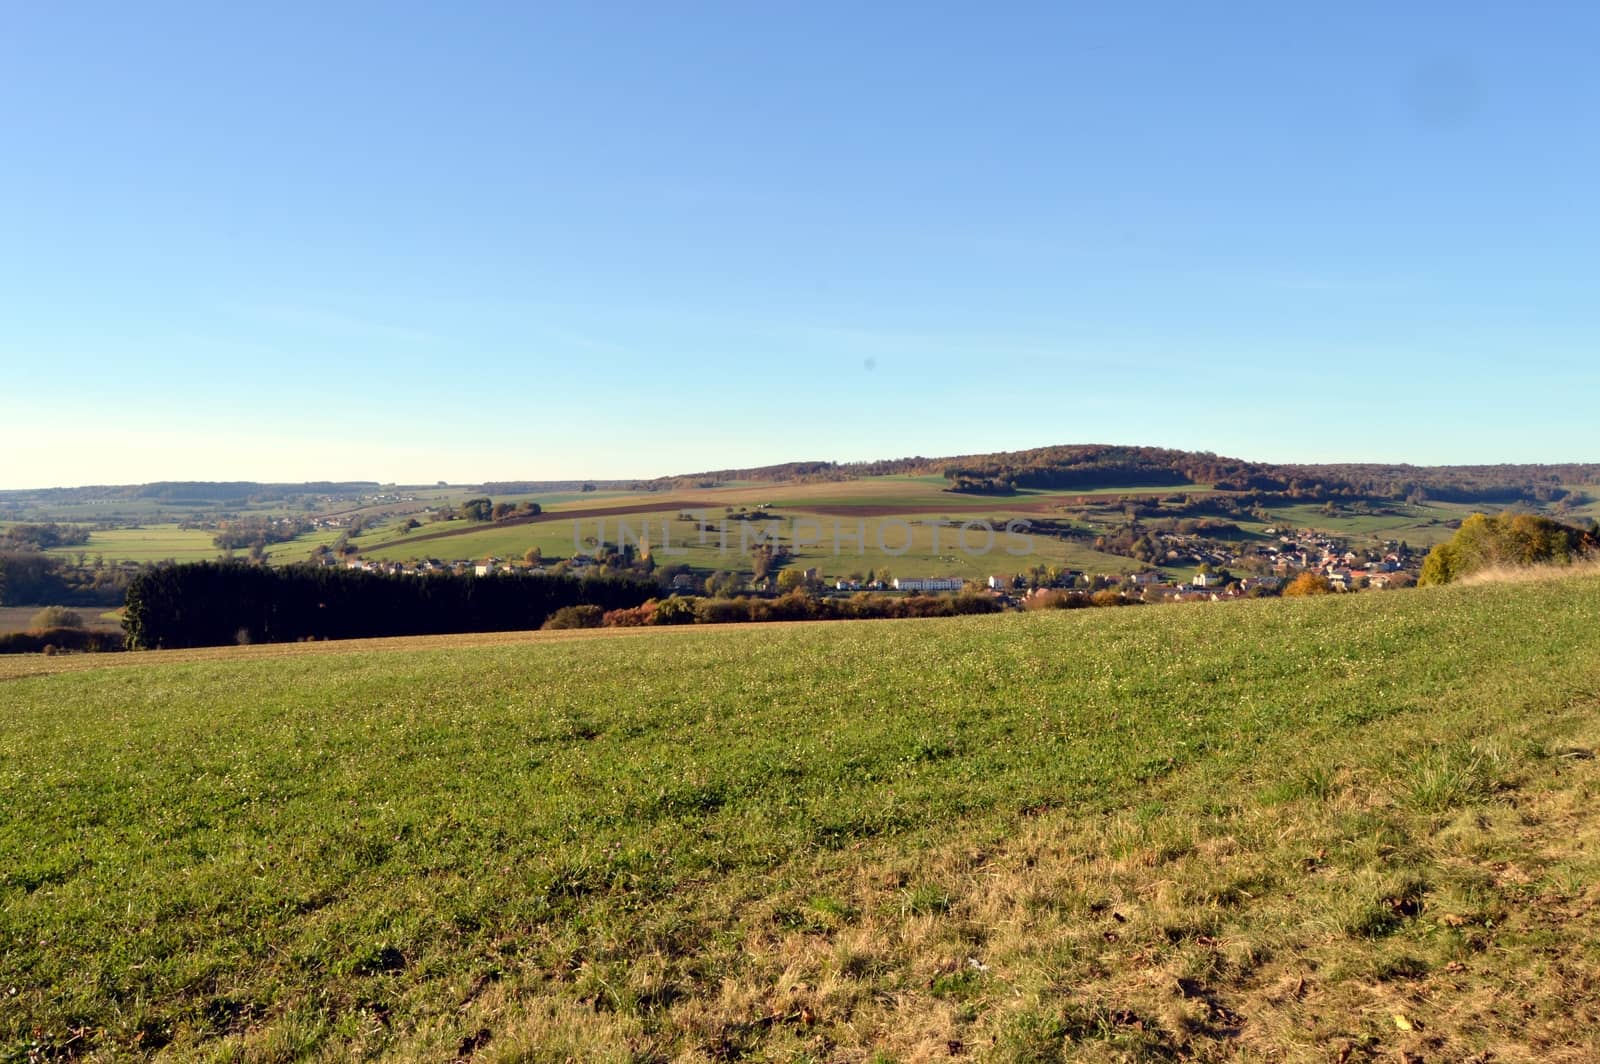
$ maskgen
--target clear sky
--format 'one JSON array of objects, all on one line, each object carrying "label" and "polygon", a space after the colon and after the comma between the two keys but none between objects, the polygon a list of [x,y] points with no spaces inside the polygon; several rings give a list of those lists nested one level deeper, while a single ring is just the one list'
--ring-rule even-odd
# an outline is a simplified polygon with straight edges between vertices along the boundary
[{"label": "clear sky", "polygon": [[1164,445],[1270,460],[1600,461],[1600,209],[1600,10],[1589,4],[1168,5],[808,3],[10,4],[0,12],[0,487],[186,479],[450,481],[652,475],[802,458],[859,459],[1095,441]]}]

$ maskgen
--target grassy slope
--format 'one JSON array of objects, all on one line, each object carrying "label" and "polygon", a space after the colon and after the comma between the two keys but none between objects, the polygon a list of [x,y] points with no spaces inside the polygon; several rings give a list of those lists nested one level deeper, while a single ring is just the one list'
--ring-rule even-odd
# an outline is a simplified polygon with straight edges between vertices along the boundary
[{"label": "grassy slope", "polygon": [[[1498,508],[1490,505],[1434,503],[1414,506],[1395,503],[1384,507],[1392,513],[1367,515],[1344,513],[1333,516],[1324,515],[1320,503],[1270,507],[1275,524],[1292,528],[1309,528],[1348,538],[1359,544],[1368,541],[1400,540],[1415,548],[1426,548],[1448,540],[1454,532],[1453,524],[1476,512],[1498,512]],[[1253,530],[1260,530],[1256,523],[1247,523]]]},{"label": "grassy slope", "polygon": [[0,685],[0,1055],[50,1047],[281,1061],[312,1053],[503,1059],[927,1059],[968,1052],[1003,1061],[1196,1055],[1204,1059],[1397,1058],[1591,1059],[1600,1049],[1595,791],[1600,788],[1600,580],[1590,578],[1301,601],[856,624],[653,631],[622,638],[391,641],[376,647],[251,648],[168,657],[16,661]]},{"label": "grassy slope", "polygon": [[[994,514],[992,540],[980,524],[967,530],[964,549],[959,522],[936,533],[930,523],[943,515],[912,515],[906,519],[841,518],[778,510],[770,523],[727,522],[726,545],[720,531],[701,534],[695,522],[679,521],[672,512],[604,518],[605,539],[617,542],[619,520],[628,522],[630,544],[647,533],[660,564],[684,563],[708,572],[720,569],[750,572],[750,544],[769,528],[792,546],[798,520],[806,522],[801,533],[807,541],[790,564],[818,568],[826,579],[873,572],[904,576],[958,576],[979,579],[994,573],[1015,574],[1039,564],[1114,573],[1143,568],[1133,559],[1097,552],[1076,542],[1034,534],[1026,545],[1005,535],[1006,511]],[[520,560],[529,548],[537,545],[548,559],[574,554],[574,522],[557,518],[546,522],[512,526],[484,526],[465,535],[415,542],[408,537],[374,533],[371,539],[358,541],[364,559],[401,560],[432,555],[446,559],[496,557]],[[596,519],[576,523],[577,553],[594,549],[585,542],[599,536]]]},{"label": "grassy slope", "polygon": [[[979,579],[995,573],[1011,575],[1039,565],[1082,569],[1097,573],[1130,572],[1144,567],[1133,559],[1097,552],[1081,544],[1035,534],[1029,552],[1011,556],[1003,530],[1007,519],[1061,518],[1050,507],[1080,498],[1146,492],[1153,489],[1104,489],[1081,493],[1023,492],[999,498],[943,492],[943,477],[875,477],[852,481],[808,484],[760,484],[607,497],[581,496],[562,504],[546,504],[547,522],[510,526],[425,526],[408,536],[393,528],[369,533],[357,543],[364,557],[376,560],[402,560],[432,556],[446,559],[496,557],[518,559],[533,545],[552,559],[574,554],[574,531],[582,552],[591,549],[583,543],[601,532],[596,519],[562,517],[565,512],[597,505],[616,506],[635,499],[655,510],[603,517],[605,539],[617,541],[619,521],[625,521],[634,534],[647,528],[663,563],[683,562],[706,572],[722,569],[749,572],[749,549],[740,550],[740,523],[731,523],[726,550],[715,532],[704,542],[694,522],[677,521],[673,507],[705,512],[714,522],[722,521],[724,508],[770,507],[786,541],[794,534],[794,521],[808,522],[805,534],[820,541],[799,551],[794,563],[817,568],[827,580],[871,572],[903,576],[957,576]],[[964,549],[954,527],[936,536],[927,523],[941,518],[959,524],[967,520],[990,521],[997,535],[991,544],[978,526],[970,530]],[[419,541],[416,537],[443,530],[461,533],[441,539]],[[1211,488],[1196,484],[1179,490],[1197,494]],[[900,512],[903,518],[883,517],[882,511]],[[668,550],[661,551],[664,524]]]},{"label": "grassy slope", "polygon": [[92,557],[99,555],[112,562],[127,560],[139,562],[162,561],[169,559],[180,561],[213,560],[221,553],[214,543],[214,533],[196,529],[185,530],[172,524],[123,529],[99,530],[91,532],[87,545],[51,549],[46,553],[70,557],[82,552]]}]

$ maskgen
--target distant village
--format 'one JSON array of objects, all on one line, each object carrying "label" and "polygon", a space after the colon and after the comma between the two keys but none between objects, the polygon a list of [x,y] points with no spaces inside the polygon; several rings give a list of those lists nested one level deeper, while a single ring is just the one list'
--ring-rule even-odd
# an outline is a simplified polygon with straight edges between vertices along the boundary
[{"label": "distant village", "polygon": [[[1415,583],[1424,553],[1391,540],[1381,548],[1356,551],[1339,539],[1310,529],[1286,530],[1266,529],[1273,542],[1238,550],[1192,540],[1180,552],[1176,536],[1170,554],[1193,567],[1192,573],[1176,578],[1171,573],[1184,568],[1170,559],[1160,568],[1150,566],[1133,572],[1092,574],[1081,570],[1040,566],[1020,573],[997,573],[978,580],[957,576],[822,579],[818,568],[792,567],[748,582],[741,590],[775,593],[803,587],[819,593],[897,592],[907,594],[989,593],[1023,604],[1034,594],[1058,590],[1115,591],[1143,602],[1214,601],[1279,594],[1294,579],[1308,573],[1326,581],[1326,591],[1341,592],[1402,587]],[[391,575],[468,574],[480,577],[544,573],[582,577],[613,570],[619,559],[611,555],[577,554],[547,565],[538,557],[515,562],[495,557],[477,560],[376,561],[320,554],[317,564]],[[706,594],[708,575],[678,565],[660,573],[663,589],[674,595]]]}]

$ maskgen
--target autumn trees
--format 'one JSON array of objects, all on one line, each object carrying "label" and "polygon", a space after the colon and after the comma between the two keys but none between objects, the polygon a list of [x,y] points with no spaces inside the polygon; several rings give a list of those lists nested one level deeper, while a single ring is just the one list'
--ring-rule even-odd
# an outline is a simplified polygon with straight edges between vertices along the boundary
[{"label": "autumn trees", "polygon": [[1464,520],[1452,539],[1435,547],[1425,559],[1419,582],[1424,585],[1448,583],[1475,572],[1498,567],[1523,567],[1547,564],[1566,564],[1600,550],[1600,538],[1595,532],[1570,526],[1535,514],[1505,512],[1495,517],[1477,513]]}]

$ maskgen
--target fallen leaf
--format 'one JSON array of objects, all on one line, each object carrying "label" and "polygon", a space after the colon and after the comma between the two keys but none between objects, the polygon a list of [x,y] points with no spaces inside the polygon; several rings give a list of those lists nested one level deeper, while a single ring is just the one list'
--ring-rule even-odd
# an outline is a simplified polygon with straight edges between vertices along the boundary
[{"label": "fallen leaf", "polygon": [[1407,1017],[1402,1014],[1397,1013],[1393,1015],[1394,1026],[1403,1031],[1410,1031],[1414,1030],[1414,1025]]}]

